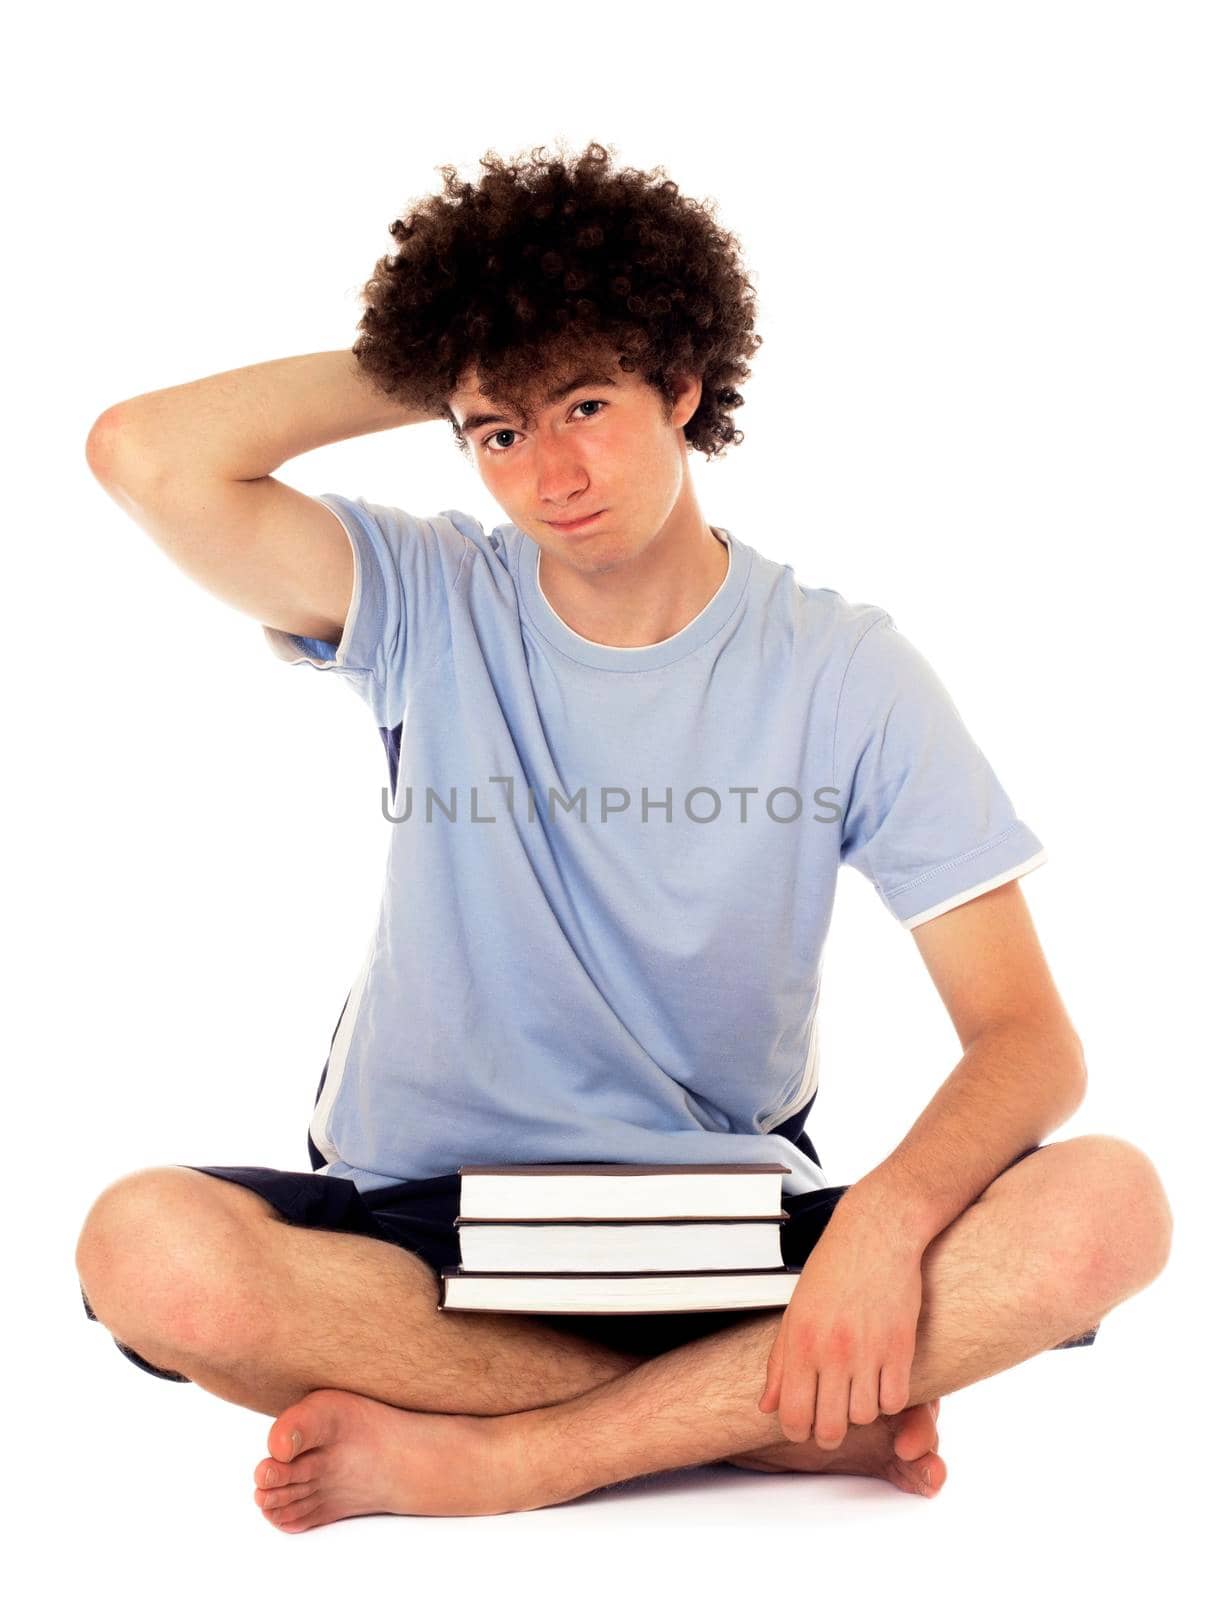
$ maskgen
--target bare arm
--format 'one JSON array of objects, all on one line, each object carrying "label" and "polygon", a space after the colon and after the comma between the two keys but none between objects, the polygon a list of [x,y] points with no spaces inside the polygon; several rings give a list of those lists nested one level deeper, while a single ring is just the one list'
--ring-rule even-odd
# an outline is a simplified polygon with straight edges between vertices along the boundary
[{"label": "bare arm", "polygon": [[135,397],[109,408],[94,422],[85,448],[89,467],[108,493],[183,569],[214,594],[270,626],[338,643],[353,591],[353,558],[344,528],[324,505],[269,476],[283,461],[328,443],[427,419],[429,415],[388,399],[363,376],[352,353],[344,350],[289,357],[234,370]]}]

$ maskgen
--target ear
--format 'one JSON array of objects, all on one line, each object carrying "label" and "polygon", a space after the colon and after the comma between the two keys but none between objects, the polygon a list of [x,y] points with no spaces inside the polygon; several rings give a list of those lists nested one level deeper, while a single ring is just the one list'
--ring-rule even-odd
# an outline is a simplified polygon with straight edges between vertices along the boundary
[{"label": "ear", "polygon": [[701,377],[690,374],[673,378],[673,387],[676,398],[671,420],[673,426],[682,427],[689,421],[696,412],[700,404],[703,390],[703,381]]}]

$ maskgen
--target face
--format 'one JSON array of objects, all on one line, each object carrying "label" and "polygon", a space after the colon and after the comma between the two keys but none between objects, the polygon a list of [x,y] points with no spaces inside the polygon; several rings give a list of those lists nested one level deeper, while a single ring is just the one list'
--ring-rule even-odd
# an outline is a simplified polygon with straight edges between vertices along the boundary
[{"label": "face", "polygon": [[[450,408],[465,436],[483,482],[513,523],[553,559],[587,572],[607,570],[640,554],[692,501],[683,427],[699,406],[702,380],[694,377],[676,388],[677,402],[669,419],[664,414],[662,397],[636,373],[623,373],[614,360],[577,361],[549,375],[538,398],[529,401],[530,423],[484,395],[471,372],[450,398]],[[593,520],[563,528],[555,525],[595,514]]]}]

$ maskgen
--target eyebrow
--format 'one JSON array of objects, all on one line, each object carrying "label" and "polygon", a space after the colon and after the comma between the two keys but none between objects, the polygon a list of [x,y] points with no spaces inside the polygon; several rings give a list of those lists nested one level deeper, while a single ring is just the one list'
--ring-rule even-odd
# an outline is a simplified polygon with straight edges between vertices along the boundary
[{"label": "eyebrow", "polygon": [[[590,386],[617,386],[615,379],[605,373],[586,370],[568,381],[550,390],[545,397],[546,404],[555,403],[580,388]],[[468,417],[458,430],[465,435],[491,423],[510,422],[510,418],[491,412],[479,412]]]}]

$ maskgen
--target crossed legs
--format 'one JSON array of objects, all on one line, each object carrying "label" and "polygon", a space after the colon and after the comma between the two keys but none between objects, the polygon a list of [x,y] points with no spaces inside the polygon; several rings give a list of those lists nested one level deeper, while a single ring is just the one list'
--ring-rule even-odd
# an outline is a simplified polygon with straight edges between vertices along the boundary
[{"label": "crossed legs", "polygon": [[641,1359],[553,1329],[537,1318],[466,1316],[438,1310],[438,1277],[423,1259],[393,1244],[359,1235],[292,1225],[263,1197],[235,1183],[180,1166],[137,1171],[102,1191],[86,1219],[76,1253],[77,1272],[96,1316],[116,1337],[158,1367],[182,1373],[220,1398],[272,1416],[319,1387],[341,1388],[409,1410],[484,1416],[525,1410],[566,1400],[627,1371]]},{"label": "crossed legs", "polygon": [[[76,1265],[99,1320],[154,1363],[180,1371],[223,1397],[276,1415],[262,1477],[277,1476],[278,1525],[294,1532],[339,1517],[378,1511],[450,1515],[481,1514],[553,1504],[638,1475],[789,1447],[777,1416],[755,1409],[781,1313],[760,1313],[735,1326],[645,1362],[560,1333],[529,1318],[460,1318],[436,1311],[433,1274],[407,1254],[374,1241],[286,1227],[263,1211],[252,1225],[248,1206],[189,1206],[176,1169],[154,1169],[122,1181],[100,1197],[82,1233]],[[1172,1220],[1156,1171],[1142,1153],[1122,1140],[1089,1136],[1045,1146],[1001,1175],[928,1249],[909,1404],[917,1405],[1005,1369],[1091,1326],[1158,1275],[1167,1259]]]}]

